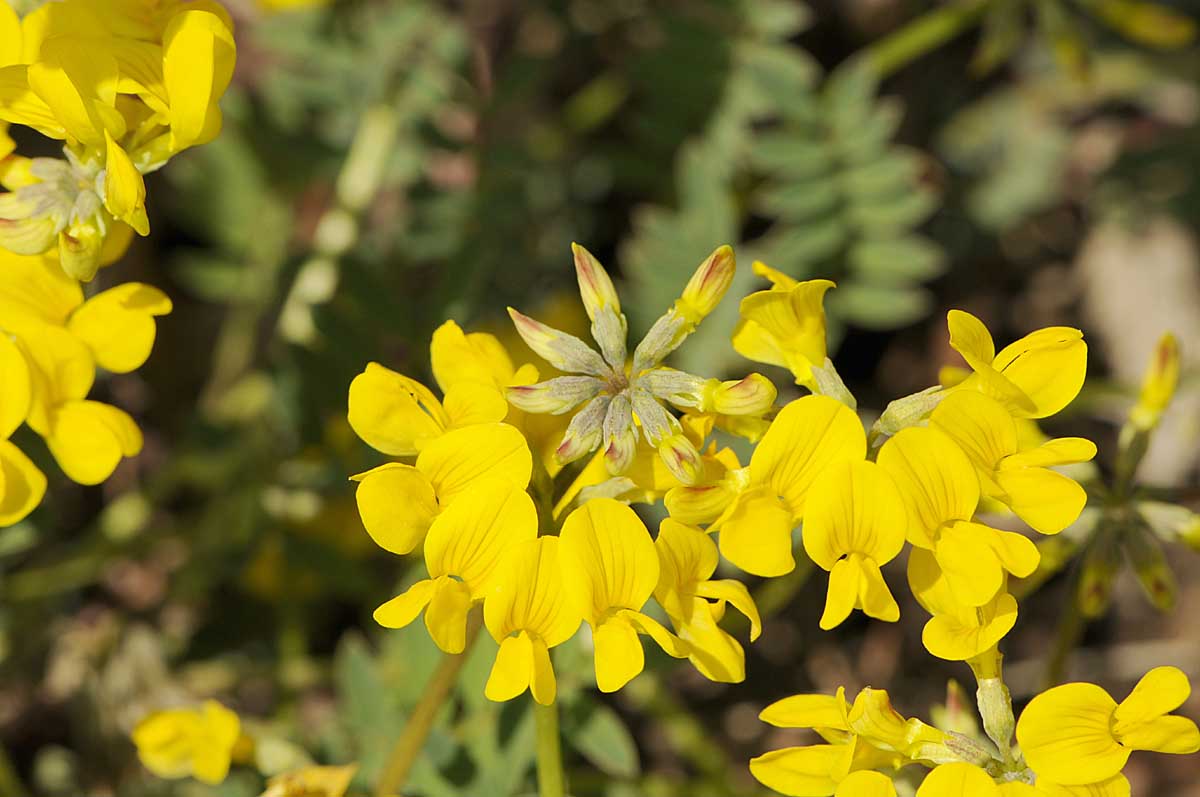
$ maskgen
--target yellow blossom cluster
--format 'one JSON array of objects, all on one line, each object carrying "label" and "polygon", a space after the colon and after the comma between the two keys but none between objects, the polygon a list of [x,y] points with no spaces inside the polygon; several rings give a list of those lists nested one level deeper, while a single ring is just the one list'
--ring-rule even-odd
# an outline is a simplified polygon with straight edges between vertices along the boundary
[{"label": "yellow blossom cluster", "polygon": [[751,773],[774,790],[798,797],[895,797],[897,792],[891,776],[913,765],[930,768],[915,793],[920,797],[1130,797],[1130,783],[1121,772],[1133,751],[1145,750],[1186,755],[1200,750],[1200,731],[1192,720],[1169,713],[1185,702],[1191,690],[1186,676],[1174,667],[1159,667],[1148,673],[1120,705],[1095,684],[1075,683],[1055,687],[1035,697],[1022,712],[1015,729],[1019,752],[1010,750],[1012,725],[991,741],[954,731],[941,730],[916,719],[906,719],[893,708],[886,691],[866,688],[849,704],[842,689],[834,696],[814,694],[790,696],[767,707],[759,718],[777,727],[813,729],[824,743],[777,750],[751,760]]},{"label": "yellow blossom cluster", "polygon": [[9,3],[0,4],[0,123],[25,126],[63,143],[63,158],[23,158],[12,155],[12,141],[0,130],[0,185],[9,192],[0,195],[0,246],[17,254],[38,255],[55,249],[64,272],[76,279],[89,282],[105,260],[106,243],[149,231],[143,175],[161,168],[174,154],[214,139],[223,121],[218,103],[232,79],[236,54],[231,17],[216,0],[64,0],[43,4],[21,18]]}]

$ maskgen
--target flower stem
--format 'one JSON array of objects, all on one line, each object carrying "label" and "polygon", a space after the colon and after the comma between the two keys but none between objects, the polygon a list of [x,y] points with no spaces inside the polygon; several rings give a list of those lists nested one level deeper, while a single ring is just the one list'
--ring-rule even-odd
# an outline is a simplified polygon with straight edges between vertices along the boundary
[{"label": "flower stem", "polygon": [[539,797],[565,797],[565,779],[563,766],[557,702],[545,705],[534,702],[534,711],[536,726],[536,753]]},{"label": "flower stem", "polygon": [[980,21],[992,5],[992,0],[963,0],[959,2],[951,2],[917,18],[867,47],[857,55],[878,78],[884,78],[959,35]]},{"label": "flower stem", "polygon": [[375,797],[391,797],[398,794],[407,781],[412,768],[421,752],[442,706],[451,694],[472,647],[481,630],[481,620],[478,610],[469,614],[466,645],[461,654],[444,654],[441,662],[427,684],[420,700],[410,715],[403,732],[391,750],[382,773],[377,782],[374,791]]}]

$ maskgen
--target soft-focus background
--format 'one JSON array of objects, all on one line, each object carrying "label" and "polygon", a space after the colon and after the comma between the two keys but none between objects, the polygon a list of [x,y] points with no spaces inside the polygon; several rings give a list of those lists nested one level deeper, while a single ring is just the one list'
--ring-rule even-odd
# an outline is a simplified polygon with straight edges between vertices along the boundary
[{"label": "soft-focus background", "polygon": [[[215,694],[272,740],[259,754],[281,770],[302,759],[361,764],[357,789],[371,782],[438,656],[421,626],[385,633],[369,614],[422,566],[376,549],[360,526],[347,476],[379,461],[345,424],[346,386],[370,359],[424,378],[429,332],[445,318],[506,336],[506,303],[569,328],[581,325],[568,244],[581,241],[618,275],[632,326],[644,330],[714,245],[734,243],[741,267],[731,296],[678,355],[686,367],[712,376],[746,370],[728,344],[740,296],[757,286],[748,266],[758,258],[797,277],[828,276],[840,285],[828,298],[836,363],[866,413],[936,382],[939,366],[954,363],[943,320],[950,306],[974,311],[1004,343],[1041,325],[1080,325],[1091,344],[1090,383],[1049,432],[1090,435],[1100,446],[1099,469],[1110,471],[1118,427],[1160,332],[1174,330],[1188,362],[1180,394],[1139,475],[1144,484],[1182,488],[1199,509],[1200,359],[1200,51],[1194,41],[1194,4],[1063,0],[926,3],[903,0],[605,0],[350,0],[329,4],[227,0],[238,21],[239,63],[222,136],[148,181],[153,236],[134,245],[119,274],[163,287],[176,301],[146,368],[100,387],[143,424],[147,448],[101,488],[80,488],[54,475],[45,504],[28,521],[0,533],[0,787],[2,795],[257,795],[263,781],[241,769],[218,789],[154,780],[137,765],[127,731],[150,708]],[[753,588],[768,619],[741,686],[715,685],[663,656],[615,699],[588,690],[587,655],[572,644],[560,651],[571,789],[578,796],[761,794],[745,768],[749,756],[804,738],[757,722],[766,702],[798,691],[886,687],[902,712],[927,716],[952,677],[971,684],[968,668],[933,660],[919,643],[924,615],[909,597],[896,626],[855,618],[831,635],[817,630],[826,579],[803,571]],[[1167,612],[1155,610],[1127,566],[1120,568],[1109,609],[1085,624],[1073,610],[1071,565],[1021,601],[1021,621],[1005,644],[1009,682],[1019,703],[1051,679],[1094,679],[1121,696],[1148,667],[1170,663],[1200,677],[1200,553],[1178,544],[1165,549],[1179,587]],[[525,699],[501,708],[481,696],[494,645],[485,638],[472,657],[456,707],[440,721],[408,794],[487,796],[531,792],[532,727]],[[1127,771],[1139,796],[1198,797],[1196,757],[1136,757]],[[937,26],[904,26],[931,17],[963,32],[943,44]],[[900,562],[888,573],[904,597]],[[1200,716],[1197,697],[1182,712]]]}]

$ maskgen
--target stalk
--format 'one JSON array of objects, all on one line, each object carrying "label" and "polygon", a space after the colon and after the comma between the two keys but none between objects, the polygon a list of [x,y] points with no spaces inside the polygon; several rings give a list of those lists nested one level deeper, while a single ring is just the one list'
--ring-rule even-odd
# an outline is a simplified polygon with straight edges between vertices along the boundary
[{"label": "stalk", "polygon": [[536,750],[538,789],[539,797],[565,797],[565,779],[562,756],[558,708],[557,701],[546,706],[535,702],[533,707],[536,725]]},{"label": "stalk", "polygon": [[862,50],[858,56],[879,79],[886,77],[944,44],[980,22],[992,4],[992,0],[965,0],[948,3],[913,20]]}]

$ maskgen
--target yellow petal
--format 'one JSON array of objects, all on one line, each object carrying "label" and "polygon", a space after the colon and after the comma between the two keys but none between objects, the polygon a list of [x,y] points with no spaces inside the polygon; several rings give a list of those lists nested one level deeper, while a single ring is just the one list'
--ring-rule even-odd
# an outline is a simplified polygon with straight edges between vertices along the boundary
[{"label": "yellow petal", "polygon": [[355,433],[369,445],[383,453],[395,456],[409,456],[417,454],[427,444],[441,435],[448,421],[439,403],[430,391],[418,382],[375,363],[369,363],[364,371],[353,379],[349,389],[348,408],[348,420]]},{"label": "yellow petal", "polygon": [[732,563],[746,572],[765,577],[775,577],[791,572],[795,567],[792,538],[792,529],[796,526],[792,510],[768,487],[749,488],[740,494],[729,512],[720,522],[719,548],[722,555]]},{"label": "yellow petal", "polygon": [[391,599],[374,610],[373,617],[378,624],[387,628],[402,628],[413,622],[430,602],[436,589],[435,580],[426,579],[417,582],[402,594]]},{"label": "yellow petal", "polygon": [[20,19],[14,9],[8,3],[0,4],[0,67],[20,63],[22,50],[22,36]]},{"label": "yellow petal", "polygon": [[1129,695],[1119,705],[1114,713],[1115,729],[1119,731],[1124,727],[1151,720],[1175,710],[1186,702],[1191,693],[1191,688],[1187,677],[1178,667],[1162,666],[1151,670],[1142,677]]},{"label": "yellow petal", "polygon": [[562,565],[567,592],[580,614],[595,626],[601,624],[611,608],[640,610],[658,584],[659,564],[654,544],[643,523],[629,507],[612,499],[600,498],[588,501],[570,514],[564,523],[560,534]]},{"label": "yellow petal", "polygon": [[1044,468],[1033,467],[1014,470],[1002,470],[996,474],[997,483],[1003,493],[1002,500],[1012,511],[1032,528],[1043,534],[1057,534],[1076,521],[1087,503],[1087,494],[1083,487],[1067,476]]},{"label": "yellow petal", "polygon": [[855,553],[874,560],[879,565],[885,564],[897,556],[903,548],[907,526],[904,501],[893,481],[879,465],[865,461],[837,463],[828,468],[815,487],[804,515],[803,542],[807,554],[823,569],[831,570],[841,557]]},{"label": "yellow petal", "polygon": [[409,553],[420,545],[439,510],[438,502],[432,485],[426,477],[414,467],[398,463],[389,463],[353,477],[357,481],[356,502],[364,527],[375,543],[385,550],[401,555]]},{"label": "yellow petal", "polygon": [[4,375],[0,383],[0,439],[6,440],[21,424],[28,416],[32,400],[32,383],[29,367],[17,343],[6,334],[0,331],[0,374]]},{"label": "yellow petal", "polygon": [[13,318],[37,319],[53,325],[64,325],[71,313],[84,302],[83,292],[78,282],[66,275],[54,258],[40,255],[27,257],[0,252],[0,266],[6,278],[0,286],[0,314],[5,320],[6,327],[11,325]]},{"label": "yellow petal", "polygon": [[522,490],[528,485],[532,470],[532,456],[523,436],[514,427],[500,423],[473,426],[448,432],[427,444],[418,456],[415,466],[429,478],[443,507],[447,506],[477,481],[486,477],[501,479]]},{"label": "yellow petal", "polygon": [[895,622],[899,620],[900,614],[899,608],[876,562],[872,559],[863,559],[860,563],[860,577],[858,606],[870,617],[886,622]]},{"label": "yellow petal", "polygon": [[839,784],[833,797],[895,797],[896,793],[893,781],[885,775],[879,772],[869,771],[852,772],[848,777]]},{"label": "yellow petal", "polygon": [[1095,443],[1087,439],[1074,437],[1051,439],[1006,458],[1000,465],[1001,469],[1015,469],[1023,467],[1045,467],[1077,463],[1089,461],[1095,457],[1097,450]]},{"label": "yellow petal", "polygon": [[1027,794],[1038,795],[1045,797],[1131,797],[1131,787],[1127,778],[1121,774],[1100,782],[1070,786],[1057,784],[1046,781],[1041,781],[1028,792],[1006,791],[1003,785],[1000,793],[1006,797],[1026,797]]},{"label": "yellow petal", "polygon": [[598,689],[607,693],[618,691],[644,669],[644,652],[636,630],[629,622],[618,616],[593,627],[595,673]]},{"label": "yellow petal", "polygon": [[498,580],[484,603],[484,620],[489,631],[498,642],[519,631],[530,631],[548,647],[557,646],[573,636],[583,619],[568,601],[564,587],[560,558],[559,539],[551,535],[513,545],[502,566],[505,578]]},{"label": "yellow petal", "polygon": [[455,321],[446,321],[433,334],[430,347],[431,363],[435,380],[443,393],[448,393],[453,386],[462,383],[501,386],[507,385],[513,377],[513,364],[502,344],[492,335],[481,333],[465,334]]},{"label": "yellow petal", "polygon": [[950,338],[949,343],[967,362],[976,371],[991,365],[995,357],[995,349],[992,337],[983,322],[971,314],[961,310],[953,309],[947,313],[947,322]]},{"label": "yellow petal", "polygon": [[47,481],[45,476],[20,449],[7,440],[0,440],[0,527],[10,526],[26,517],[41,501],[45,493]]},{"label": "yellow petal", "polygon": [[231,82],[236,58],[236,48],[232,33],[226,22],[217,15],[203,10],[184,10],[172,17],[163,35],[163,74],[170,105],[169,117],[174,151],[210,141],[220,129],[220,110],[216,104]]},{"label": "yellow petal", "polygon": [[906,502],[909,527],[907,538],[916,546],[931,548],[938,530],[942,525],[955,520],[969,520],[975,512],[980,496],[979,482],[975,470],[967,456],[947,435],[931,427],[912,427],[902,430],[884,444],[877,458],[878,463],[892,478]]},{"label": "yellow petal", "polygon": [[28,77],[28,67],[23,65],[0,66],[0,119],[15,124],[26,125],[53,139],[64,139],[68,136],[65,128],[48,104],[31,88]]},{"label": "yellow petal", "polygon": [[119,71],[115,57],[74,37],[58,37],[44,43],[37,61],[29,65],[27,75],[30,87],[47,104],[66,131],[68,139],[98,150],[105,148],[107,131],[118,138],[125,133],[123,117],[114,108]]},{"label": "yellow petal", "polygon": [[700,583],[696,588],[696,594],[701,597],[732,605],[751,622],[750,641],[756,640],[761,633],[761,620],[757,606],[745,585],[738,581],[730,579],[707,581]]},{"label": "yellow petal", "polygon": [[[823,296],[835,284],[828,280],[811,280],[798,283],[790,289],[757,292],[743,299],[739,310],[746,323],[733,338],[734,348],[750,359],[784,365],[792,370],[798,383],[808,383],[811,379],[811,366],[823,364],[826,356],[826,335]],[[778,351],[762,351],[776,346],[780,347]]]},{"label": "yellow petal", "polygon": [[480,600],[486,595],[500,571],[499,566],[508,550],[523,542],[535,540],[537,533],[537,512],[532,500],[524,490],[501,478],[489,477],[479,480],[434,519],[425,540],[424,553],[428,572],[435,578],[445,575],[458,577],[465,586],[471,600]]},{"label": "yellow petal", "polygon": [[847,716],[848,707],[845,701],[844,690],[840,690],[837,696],[818,694],[805,694],[788,697],[771,704],[759,714],[759,719],[776,727],[791,728],[818,728],[848,731]]},{"label": "yellow petal", "polygon": [[145,236],[149,234],[149,224],[145,207],[146,191],[143,179],[130,158],[108,131],[105,131],[106,145],[106,160],[105,164],[104,193],[105,206],[114,217],[129,224],[139,235]]},{"label": "yellow petal", "polygon": [[987,535],[978,524],[957,522],[944,528],[934,550],[937,561],[942,570],[957,601],[970,606],[981,606],[993,598],[1000,590],[1004,582],[1004,575],[999,559],[988,544]]},{"label": "yellow petal", "polygon": [[532,644],[533,654],[533,675],[530,685],[531,694],[536,702],[542,705],[549,705],[553,703],[556,697],[556,680],[548,648],[544,640],[540,639],[535,639]]},{"label": "yellow petal", "polygon": [[127,373],[137,369],[146,361],[152,349],[157,329],[155,317],[171,313],[172,304],[169,298],[157,288],[140,283],[126,283],[101,293],[87,301],[72,314],[68,326],[71,332],[88,345],[100,366],[115,373]]},{"label": "yellow petal", "polygon": [[852,613],[858,598],[860,571],[856,562],[846,559],[840,559],[831,568],[824,611],[818,623],[823,630],[830,630],[841,624]]},{"label": "yellow petal", "polygon": [[500,702],[511,700],[528,689],[533,675],[533,652],[532,641],[528,634],[523,632],[518,635],[506,637],[502,641],[485,688],[485,695],[489,700]]},{"label": "yellow petal", "polygon": [[770,752],[750,760],[749,766],[752,775],[767,787],[782,794],[797,797],[828,797],[835,793],[841,774],[840,769],[849,764],[848,755],[852,754],[852,745],[814,745],[807,747],[794,747]]},{"label": "yellow petal", "polygon": [[1011,595],[1002,591],[981,607],[974,607],[958,602],[931,552],[914,548],[909,557],[908,579],[914,595],[924,608],[935,616],[924,627],[922,638],[925,647],[932,655],[951,661],[969,660],[992,648],[1012,630],[1017,618],[1017,603]]},{"label": "yellow petal", "polygon": [[1117,726],[1114,731],[1123,746],[1134,749],[1174,754],[1193,754],[1200,750],[1200,731],[1195,722],[1185,717],[1173,715],[1159,717],[1130,727]]},{"label": "yellow petal", "polygon": [[1103,689],[1092,684],[1073,683],[1053,688],[1035,697],[1021,714],[1015,733],[1025,759],[1039,778],[1067,785],[1080,785],[1102,781],[1121,773],[1131,751],[1122,747],[1113,736],[1110,725],[1117,705]]},{"label": "yellow petal", "polygon": [[631,624],[634,629],[640,633],[650,636],[661,649],[669,655],[676,658],[687,658],[691,652],[691,646],[684,642],[665,628],[653,618],[639,612],[627,609],[620,609],[617,614]]},{"label": "yellow petal", "polygon": [[659,578],[655,593],[661,603],[665,606],[664,598],[672,592],[692,592],[699,583],[710,578],[715,571],[719,558],[717,546],[708,535],[698,529],[668,518],[661,522],[655,545],[660,564]]},{"label": "yellow petal", "polygon": [[972,764],[961,762],[954,762],[936,767],[926,777],[917,791],[917,797],[994,797],[999,794],[998,787],[989,775],[982,769]]},{"label": "yellow petal", "polygon": [[752,484],[771,486],[786,502],[797,520],[803,515],[808,494],[815,480],[834,463],[864,459],[866,452],[865,432],[859,419],[852,410],[832,398],[813,395],[794,400],[782,409],[753,453],[750,464]]},{"label": "yellow petal", "polygon": [[458,382],[445,391],[443,405],[451,427],[460,428],[476,424],[497,423],[504,420],[509,410],[508,402],[500,389],[490,384],[480,383]]},{"label": "yellow petal", "polygon": [[1057,413],[1069,404],[1079,392],[1085,379],[1087,362],[1087,347],[1080,330],[1067,327],[1051,327],[1039,330],[1024,337],[1004,348],[995,358],[993,366],[1032,400],[1035,409],[1028,417],[1043,418]]},{"label": "yellow petal", "polygon": [[789,363],[783,344],[763,326],[743,316],[736,325],[731,338],[732,345],[736,352],[751,361],[788,368]]},{"label": "yellow petal", "polygon": [[16,319],[5,318],[5,324],[23,343],[36,342],[36,345],[22,345],[22,351],[28,364],[33,390],[27,421],[28,425],[44,437],[51,435],[52,415],[58,406],[66,402],[84,398],[91,389],[95,375],[94,361],[87,347],[64,328],[39,322],[17,323]]},{"label": "yellow petal", "polygon": [[680,639],[687,643],[690,649],[689,660],[703,676],[712,681],[723,683],[739,683],[745,680],[745,659],[744,650],[737,640],[720,628],[709,604],[700,597],[692,598],[692,607],[688,613],[689,622],[676,625]]},{"label": "yellow petal", "polygon": [[233,748],[240,734],[240,723],[236,714],[218,703],[210,700],[203,706],[202,732],[193,755],[193,773],[197,780],[212,785],[219,784],[225,779],[230,767]]},{"label": "yellow petal", "polygon": [[[716,520],[737,497],[737,492],[733,486],[722,481],[716,483],[692,487],[678,486],[669,489],[665,497],[665,505],[672,518],[679,522],[690,525],[709,524]],[[637,469],[637,459],[635,465],[628,474],[637,484],[645,484],[648,480],[636,477]],[[656,454],[651,457],[653,462],[660,464],[661,460]]]},{"label": "yellow petal", "polygon": [[108,478],[122,458],[135,456],[140,453],[143,443],[141,431],[129,415],[116,407],[98,402],[84,400],[68,402],[57,408],[54,414],[51,433],[46,441],[57,462],[67,476],[78,483],[88,485],[98,484]]},{"label": "yellow petal", "polygon": [[1018,452],[1018,443],[1016,422],[1003,405],[981,392],[961,390],[950,393],[941,401],[930,416],[930,423],[951,438],[968,456],[979,471],[990,476],[996,469],[1003,458]]},{"label": "yellow petal", "polygon": [[435,579],[435,588],[425,611],[425,625],[431,637],[440,649],[449,654],[460,654],[465,650],[467,621],[472,602],[472,596],[466,584],[446,576]]}]

